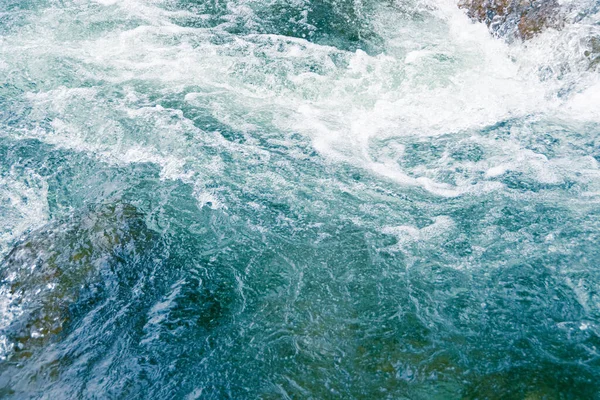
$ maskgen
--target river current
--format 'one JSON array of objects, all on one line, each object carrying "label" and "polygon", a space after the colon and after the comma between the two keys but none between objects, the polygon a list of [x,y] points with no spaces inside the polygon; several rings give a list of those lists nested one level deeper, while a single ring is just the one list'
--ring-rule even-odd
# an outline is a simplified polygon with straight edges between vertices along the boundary
[{"label": "river current", "polygon": [[600,3],[587,0],[564,2],[571,19],[560,30],[550,29],[525,42],[492,36],[485,25],[473,22],[450,0],[0,0],[0,261],[0,398],[299,399],[599,399],[600,391],[600,74],[589,54],[590,41],[600,37]]}]

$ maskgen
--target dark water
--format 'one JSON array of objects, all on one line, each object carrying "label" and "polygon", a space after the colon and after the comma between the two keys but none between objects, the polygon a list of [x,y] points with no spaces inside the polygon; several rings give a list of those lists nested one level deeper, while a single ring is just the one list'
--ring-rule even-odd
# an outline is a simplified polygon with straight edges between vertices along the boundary
[{"label": "dark water", "polygon": [[589,399],[600,397],[600,110],[600,81],[586,54],[599,25],[592,2],[570,5],[586,11],[562,31],[549,31],[527,43],[503,43],[447,1],[165,1],[0,1],[0,378],[0,398],[194,398]]}]

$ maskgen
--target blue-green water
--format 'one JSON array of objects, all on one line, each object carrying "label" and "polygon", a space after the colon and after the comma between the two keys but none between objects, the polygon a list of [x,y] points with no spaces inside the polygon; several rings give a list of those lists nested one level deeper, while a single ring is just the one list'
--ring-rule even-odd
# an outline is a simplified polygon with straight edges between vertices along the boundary
[{"label": "blue-green water", "polygon": [[0,0],[0,315],[0,398],[219,399],[223,398],[458,399],[600,399],[600,74],[590,65],[589,42],[600,30],[597,1],[570,2],[578,17],[559,32],[551,30],[524,44],[492,38],[484,26],[470,22],[452,0],[213,0],[203,1],[163,0]]}]

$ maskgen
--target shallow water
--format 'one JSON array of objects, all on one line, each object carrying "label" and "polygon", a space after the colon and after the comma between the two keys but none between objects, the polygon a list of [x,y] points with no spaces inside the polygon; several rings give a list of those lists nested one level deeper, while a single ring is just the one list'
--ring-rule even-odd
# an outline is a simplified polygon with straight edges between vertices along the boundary
[{"label": "shallow water", "polygon": [[568,2],[572,20],[560,32],[550,30],[523,44],[492,37],[484,25],[471,22],[452,0],[216,0],[204,1],[162,0],[30,1],[0,0],[0,257],[0,397],[12,398],[221,398],[594,399],[600,394],[600,75],[587,54],[590,38],[600,34],[597,1]]}]

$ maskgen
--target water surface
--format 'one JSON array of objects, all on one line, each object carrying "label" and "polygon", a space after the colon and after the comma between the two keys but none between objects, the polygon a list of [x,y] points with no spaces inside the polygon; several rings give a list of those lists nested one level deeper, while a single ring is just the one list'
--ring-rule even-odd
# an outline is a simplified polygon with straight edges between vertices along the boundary
[{"label": "water surface", "polygon": [[550,30],[523,44],[492,37],[484,25],[473,23],[449,0],[94,0],[0,0],[0,257],[0,397],[8,398],[186,398],[595,399],[600,391],[600,78],[588,55],[590,39],[600,33],[597,1],[570,2],[577,15],[559,32]]}]

